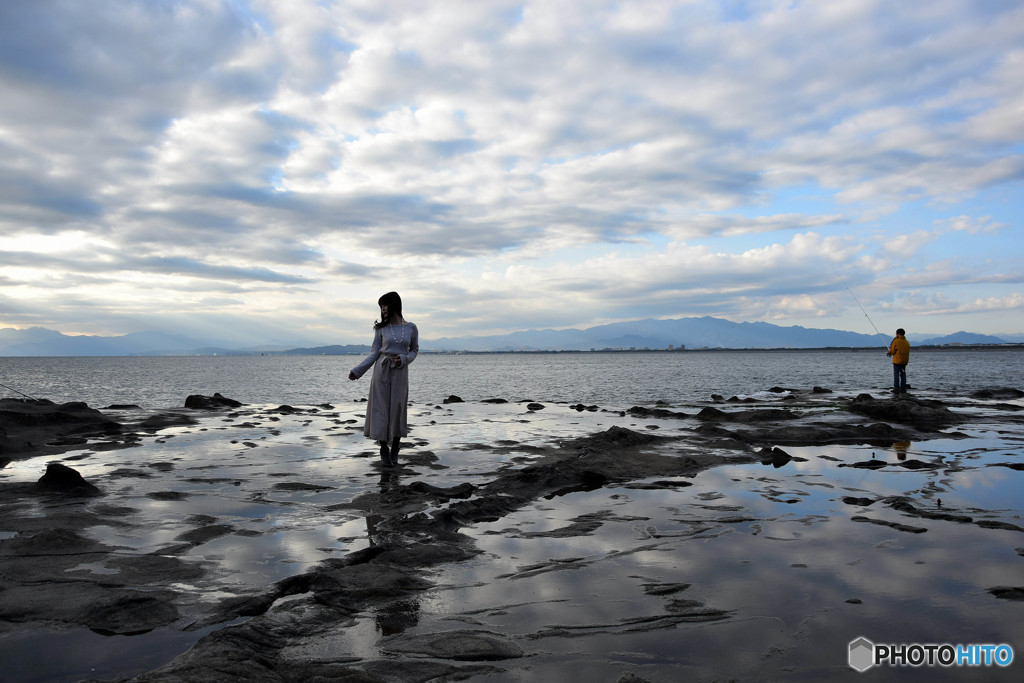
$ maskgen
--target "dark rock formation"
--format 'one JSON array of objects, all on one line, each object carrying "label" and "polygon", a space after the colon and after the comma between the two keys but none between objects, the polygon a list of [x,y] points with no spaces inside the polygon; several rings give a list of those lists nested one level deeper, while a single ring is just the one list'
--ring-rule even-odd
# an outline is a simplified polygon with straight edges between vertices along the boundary
[{"label": "dark rock formation", "polygon": [[772,409],[739,410],[731,412],[724,411],[711,407],[705,407],[696,416],[699,420],[714,421],[727,421],[748,423],[784,420],[797,420],[798,415],[788,410]]},{"label": "dark rock formation", "polygon": [[221,408],[235,408],[240,407],[244,404],[236,400],[224,397],[220,393],[216,393],[211,397],[200,395],[192,395],[188,396],[185,402],[185,407],[192,409],[204,409],[209,410]]},{"label": "dark rock formation", "polygon": [[67,445],[85,443],[87,436],[107,436],[121,433],[122,425],[82,402],[72,402],[59,405],[45,399],[22,400],[22,399],[0,399],[0,455],[21,456],[37,453],[54,453],[66,450]]},{"label": "dark rock formation", "polygon": [[973,398],[984,399],[1015,399],[1024,397],[1024,392],[1014,388],[1004,387],[994,387],[992,388],[986,388],[974,391],[969,395]]},{"label": "dark rock formation", "polygon": [[138,423],[138,427],[144,431],[153,432],[161,430],[165,428],[177,426],[189,426],[198,424],[197,420],[191,416],[174,413],[163,413],[149,416]]},{"label": "dark rock formation", "polygon": [[860,394],[850,402],[848,409],[854,413],[891,422],[911,425],[924,431],[935,431],[948,426],[968,421],[967,417],[953,412],[939,401],[919,399],[905,395],[888,399],[878,400],[868,394]]},{"label": "dark rock formation", "polygon": [[988,592],[994,596],[1001,599],[1017,601],[1024,601],[1024,587],[1018,587],[1000,586],[989,589]]},{"label": "dark rock formation", "polygon": [[71,496],[95,496],[102,493],[97,487],[87,482],[78,471],[59,463],[49,463],[45,473],[37,482],[38,490],[48,493],[60,493]]},{"label": "dark rock formation", "polygon": [[792,456],[781,449],[776,448],[766,448],[761,450],[758,455],[763,465],[770,465],[776,468],[780,468],[795,459]]}]

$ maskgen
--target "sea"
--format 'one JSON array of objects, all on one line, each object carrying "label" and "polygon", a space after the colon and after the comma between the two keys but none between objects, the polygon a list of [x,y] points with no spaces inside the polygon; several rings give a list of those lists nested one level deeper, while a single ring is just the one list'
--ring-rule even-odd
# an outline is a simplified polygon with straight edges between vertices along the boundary
[{"label": "sea", "polygon": [[[884,391],[892,385],[892,368],[884,349],[780,350],[714,350],[704,351],[421,354],[410,367],[410,402],[436,404],[453,395],[470,402],[501,397],[509,401],[569,402],[608,407],[706,401],[713,396],[753,396],[777,388],[807,391],[819,386],[841,394]],[[248,404],[312,405],[358,400],[366,396],[369,377],[351,382],[347,374],[361,356],[256,356],[124,357],[0,357],[0,397],[49,399],[57,403],[82,401],[96,408],[128,404],[151,410],[182,407],[188,395],[218,393]],[[915,348],[908,366],[908,383],[914,392],[925,395],[967,395],[978,389],[1007,386],[1024,390],[1024,348]]]}]

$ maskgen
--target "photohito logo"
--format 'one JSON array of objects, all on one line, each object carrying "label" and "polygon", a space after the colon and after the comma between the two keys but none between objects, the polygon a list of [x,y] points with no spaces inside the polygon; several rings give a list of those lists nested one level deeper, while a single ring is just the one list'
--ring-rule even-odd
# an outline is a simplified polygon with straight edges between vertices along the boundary
[{"label": "photohito logo", "polygon": [[848,644],[848,664],[857,671],[862,673],[874,666],[898,666],[987,667],[992,666],[1007,667],[1012,663],[1014,656],[1012,646],[1005,644],[972,644],[968,645],[936,644],[875,644],[863,637],[859,637]]}]

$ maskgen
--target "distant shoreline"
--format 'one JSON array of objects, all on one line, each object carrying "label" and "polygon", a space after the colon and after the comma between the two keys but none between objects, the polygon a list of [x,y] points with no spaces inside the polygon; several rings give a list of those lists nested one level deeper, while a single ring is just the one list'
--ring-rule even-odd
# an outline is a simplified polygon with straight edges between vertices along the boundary
[{"label": "distant shoreline", "polygon": [[[832,351],[836,352],[863,351],[875,351],[885,349],[882,345],[859,347],[811,347],[789,348],[730,348],[726,347],[698,348],[652,349],[646,348],[624,349],[560,350],[509,350],[477,351],[421,350],[422,354],[455,355],[521,354],[526,355],[549,354],[611,354],[634,353],[698,353],[715,352],[762,353],[813,352]],[[1004,344],[938,345],[912,346],[913,351],[995,350],[1017,350],[1024,349],[1024,343],[1008,343]]]},{"label": "distant shoreline", "polygon": [[[880,344],[876,346],[856,347],[810,347],[788,348],[783,347],[765,348],[730,348],[724,347],[702,348],[652,348],[569,350],[435,350],[423,349],[419,353],[430,355],[510,355],[627,354],[732,353],[850,352],[874,352],[884,350],[885,346]],[[173,354],[79,355],[49,356],[0,356],[0,358],[157,358],[249,357],[314,356],[365,356],[371,350],[368,345],[365,350],[348,350],[344,352],[317,351],[311,348],[302,353],[291,350],[271,352],[239,352],[223,351],[205,354]],[[1024,343],[1005,343],[1001,344],[924,345],[911,347],[914,352],[976,351],[1012,351],[1024,349]]]}]

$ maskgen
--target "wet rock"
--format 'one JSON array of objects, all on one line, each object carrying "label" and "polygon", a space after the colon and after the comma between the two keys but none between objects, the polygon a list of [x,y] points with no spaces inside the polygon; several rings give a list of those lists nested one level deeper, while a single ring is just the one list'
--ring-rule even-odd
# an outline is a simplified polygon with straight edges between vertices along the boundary
[{"label": "wet rock", "polygon": [[28,535],[20,535],[4,541],[0,541],[0,555],[13,556],[75,555],[93,552],[98,552],[103,548],[100,544],[72,530],[59,528],[55,529],[47,529]]},{"label": "wet rock", "polygon": [[489,398],[481,400],[481,403],[490,404],[504,404],[508,403],[508,400],[503,398]]},{"label": "wet rock", "polygon": [[776,468],[780,468],[787,464],[794,459],[791,455],[776,447],[777,448],[766,448],[761,450],[758,455],[763,465],[770,465]]},{"label": "wet rock", "polygon": [[928,530],[926,528],[916,527],[896,522],[859,516],[853,516],[850,521],[861,522],[865,522],[877,525],[886,526],[898,530],[910,533],[924,533]]},{"label": "wet rock", "polygon": [[973,398],[984,399],[1015,399],[1024,397],[1024,391],[1008,387],[994,387],[990,388],[985,388],[974,391],[969,395]]},{"label": "wet rock", "polygon": [[674,490],[687,487],[692,486],[693,482],[684,481],[659,480],[655,481],[631,482],[621,485],[621,488],[639,490]]},{"label": "wet rock", "polygon": [[821,394],[832,393],[832,389],[825,388],[818,386],[814,386],[811,393],[817,394]]},{"label": "wet rock", "polygon": [[1024,527],[1005,522],[994,520],[981,520],[974,523],[981,528],[1008,530],[1013,531],[1024,532]]},{"label": "wet rock", "polygon": [[952,412],[939,401],[918,399],[904,395],[895,398],[878,400],[868,394],[861,394],[851,401],[848,408],[851,412],[886,421],[912,425],[926,431],[934,431],[955,424],[967,421],[966,417]]},{"label": "wet rock", "polygon": [[1001,586],[988,589],[988,592],[998,598],[1007,600],[1020,601],[1024,601],[1024,587],[1016,587]]},{"label": "wet rock", "polygon": [[547,531],[533,532],[521,532],[511,531],[507,532],[508,536],[520,538],[570,538],[590,535],[603,526],[606,520],[611,517],[611,512],[603,511],[579,516],[568,525]]},{"label": "wet rock", "polygon": [[317,571],[310,587],[318,603],[352,612],[359,611],[367,601],[382,601],[428,589],[434,586],[414,570],[409,570],[381,562],[374,562]]},{"label": "wet rock", "polygon": [[931,469],[941,469],[943,465],[935,463],[927,463],[916,459],[913,459],[898,463],[901,467],[912,470]]},{"label": "wet rock", "polygon": [[59,493],[71,496],[93,496],[100,495],[100,489],[86,481],[77,470],[58,463],[49,463],[45,473],[37,482],[38,490],[48,493]]},{"label": "wet rock", "polygon": [[135,404],[112,404],[103,409],[108,410],[139,410],[142,408]]},{"label": "wet rock", "polygon": [[649,583],[643,585],[644,592],[649,595],[661,596],[670,595],[689,589],[692,584],[688,583]]},{"label": "wet rock", "polygon": [[175,540],[195,545],[199,545],[219,537],[232,533],[235,529],[231,525],[221,524],[210,524],[183,533],[177,536]]},{"label": "wet rock", "polygon": [[[644,418],[677,419],[683,419],[692,417],[685,413],[673,411],[661,408],[650,408],[639,406],[634,406],[628,409],[627,413],[636,417]],[[716,410],[712,408],[706,408],[703,410]],[[723,414],[722,411],[715,411]]]},{"label": "wet rock", "polygon": [[82,402],[71,402],[60,405],[45,399],[6,399],[0,399],[0,453],[9,457],[29,455],[35,453],[58,453],[85,442],[85,437],[118,434],[122,431],[122,425]]},{"label": "wet rock", "polygon": [[524,652],[516,643],[506,636],[486,631],[463,630],[436,633],[401,635],[386,639],[381,646],[382,651],[392,654],[408,654],[460,661],[495,661],[519,658],[524,656]]},{"label": "wet rock", "polygon": [[532,402],[527,404],[527,409],[531,411],[536,411],[544,409],[545,407],[544,405],[536,402]]},{"label": "wet rock", "polygon": [[617,679],[616,683],[650,683],[649,680],[636,675],[631,672],[626,672]]},{"label": "wet rock", "polygon": [[[928,510],[916,507],[908,498],[901,496],[897,496],[886,499],[886,504],[891,508],[907,514],[921,518],[955,522],[960,523],[971,523],[973,520],[971,516],[961,515],[946,511]],[[939,503],[941,506],[941,499]]]},{"label": "wet rock", "polygon": [[673,621],[696,622],[716,621],[728,618],[731,615],[729,611],[708,607],[702,602],[695,600],[674,599],[669,601],[666,605],[666,609],[673,617]]},{"label": "wet rock", "polygon": [[632,447],[658,442],[662,439],[654,435],[644,434],[618,426],[614,426],[600,433],[575,440],[571,443],[577,448],[588,450],[598,448],[602,449]]},{"label": "wet rock", "polygon": [[312,491],[314,492],[330,490],[334,487],[315,484],[300,482],[282,482],[274,485],[273,487],[275,490],[294,491]]},{"label": "wet rock", "polygon": [[462,403],[465,401],[460,397],[453,394],[446,398],[441,402],[444,404],[458,403]]},{"label": "wet rock", "polygon": [[798,419],[798,415],[788,410],[772,409],[739,410],[731,412],[727,412],[711,407],[705,407],[696,415],[697,419],[707,421],[728,421],[750,423]]},{"label": "wet rock", "polygon": [[239,401],[225,397],[218,392],[211,397],[200,395],[192,395],[188,396],[185,402],[185,407],[192,409],[200,409],[209,410],[221,408],[237,408],[244,405]]},{"label": "wet rock", "polygon": [[119,468],[107,474],[108,478],[118,479],[123,478],[151,478],[154,476],[152,473],[132,468]]},{"label": "wet rock", "polygon": [[80,617],[75,620],[104,635],[135,635],[147,632],[155,628],[167,626],[175,622],[181,616],[172,601],[175,596],[173,592],[167,590],[143,593],[123,592],[99,601],[90,606]]},{"label": "wet rock", "polygon": [[872,460],[853,463],[843,463],[838,466],[841,467],[849,467],[861,469],[879,469],[888,466],[887,462],[882,460],[872,459]]},{"label": "wet rock", "polygon": [[138,423],[138,427],[143,430],[153,432],[172,427],[183,426],[190,426],[198,424],[197,420],[191,416],[174,413],[163,413],[147,417]]},{"label": "wet rock", "polygon": [[1019,471],[1024,471],[1024,463],[991,463],[986,466],[989,467],[1004,467]]},{"label": "wet rock", "polygon": [[451,487],[439,487],[416,481],[408,485],[407,490],[411,493],[422,496],[428,496],[433,499],[442,501],[457,498],[468,498],[474,494],[475,487],[467,482]]},{"label": "wet rock", "polygon": [[874,499],[864,497],[844,496],[841,500],[846,504],[860,506],[869,506],[876,502]]}]

